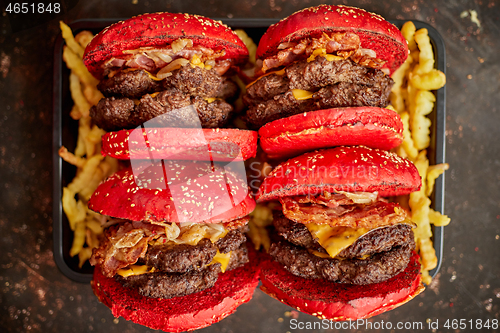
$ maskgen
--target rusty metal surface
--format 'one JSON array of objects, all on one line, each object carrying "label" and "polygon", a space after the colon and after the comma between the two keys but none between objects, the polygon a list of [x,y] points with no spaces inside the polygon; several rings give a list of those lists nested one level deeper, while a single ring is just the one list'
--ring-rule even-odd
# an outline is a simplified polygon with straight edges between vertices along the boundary
[{"label": "rusty metal surface", "polygon": [[[110,311],[97,300],[88,284],[77,283],[65,277],[54,264],[52,249],[52,67],[53,45],[59,32],[58,19],[70,22],[78,19],[128,17],[142,13],[160,11],[187,12],[214,17],[243,18],[282,18],[301,8],[319,4],[319,1],[221,1],[173,1],[113,0],[109,1],[67,1],[68,5],[63,14],[34,26],[14,22],[6,14],[0,18],[0,182],[1,189],[0,222],[0,331],[5,332],[149,332],[147,328],[113,317]],[[447,51],[447,146],[446,159],[451,167],[446,176],[445,211],[453,221],[445,230],[443,262],[439,273],[426,291],[404,306],[372,319],[372,329],[362,326],[342,332],[391,332],[391,329],[376,329],[376,323],[423,322],[425,331],[431,331],[426,322],[439,320],[439,332],[453,331],[444,327],[446,320],[482,321],[500,319],[500,260],[496,252],[500,247],[500,149],[499,136],[500,44],[497,39],[500,32],[500,4],[495,1],[443,1],[439,2],[395,0],[381,1],[359,0],[344,3],[378,13],[388,19],[421,20],[434,26],[444,38]],[[330,331],[313,317],[298,313],[257,290],[251,302],[241,306],[236,313],[221,322],[203,330],[207,332],[281,332],[294,331],[292,321],[316,323],[317,331]]]}]

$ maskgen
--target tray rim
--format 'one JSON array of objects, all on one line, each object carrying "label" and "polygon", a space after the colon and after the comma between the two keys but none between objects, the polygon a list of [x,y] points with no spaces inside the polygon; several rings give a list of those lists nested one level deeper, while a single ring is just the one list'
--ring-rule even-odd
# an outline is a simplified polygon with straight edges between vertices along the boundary
[{"label": "tray rim", "polygon": [[[62,144],[62,78],[63,66],[62,53],[64,41],[60,32],[54,43],[53,70],[53,135],[52,140],[53,150],[53,257],[59,270],[67,277],[77,282],[86,283],[91,282],[92,274],[78,272],[72,269],[64,260],[63,245],[63,213],[61,201],[62,197],[62,159],[58,156],[58,151]],[[446,85],[444,87],[436,91],[435,119],[433,123],[435,140],[434,151],[436,164],[445,163],[446,135]],[[412,21],[417,29],[426,28],[434,48],[436,55],[435,67],[446,74],[446,52],[444,40],[437,30],[426,22],[415,20],[387,20],[400,28],[406,21]],[[280,20],[272,18],[214,18],[232,27],[243,28],[266,28]],[[111,24],[127,19],[125,18],[112,18],[106,19],[91,18],[76,20],[68,24],[73,31],[92,29],[103,29]],[[433,243],[438,262],[436,267],[428,273],[433,279],[441,268],[443,256],[444,236],[444,227],[433,227]],[[444,215],[445,173],[436,179],[431,207]]]}]

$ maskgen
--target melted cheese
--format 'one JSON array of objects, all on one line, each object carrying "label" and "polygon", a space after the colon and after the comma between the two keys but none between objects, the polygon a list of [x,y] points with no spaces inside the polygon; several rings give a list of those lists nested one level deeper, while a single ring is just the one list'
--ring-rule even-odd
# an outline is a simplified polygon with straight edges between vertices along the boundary
[{"label": "melted cheese", "polygon": [[326,60],[331,61],[335,61],[344,60],[344,58],[342,57],[331,54],[327,54],[325,48],[320,48],[315,50],[314,50],[312,54],[308,57],[307,62],[311,62],[315,60],[316,57],[321,56],[326,58]]},{"label": "melted cheese", "polygon": [[130,265],[129,267],[120,269],[117,272],[117,274],[123,277],[127,277],[137,275],[154,272],[156,268],[152,267],[148,267],[147,265]]},{"label": "melted cheese", "polygon": [[[146,265],[130,265],[130,266],[117,270],[117,274],[123,277],[127,277],[131,276],[140,275],[156,271],[154,267],[149,267]],[[216,255],[214,256],[212,260],[207,266],[217,263],[221,263],[221,272],[225,272],[229,263],[230,259],[231,252],[224,254],[217,251]]]},{"label": "melted cheese", "polygon": [[285,75],[286,71],[286,69],[284,68],[282,69],[277,71],[273,71],[266,73],[250,83],[246,86],[247,89],[259,80],[264,77],[272,74],[281,75],[279,76]]},{"label": "melted cheese", "polygon": [[300,89],[292,89],[292,93],[295,99],[298,100],[303,100],[308,99],[313,97],[314,92],[309,91]]},{"label": "melted cheese", "polygon": [[357,228],[357,229],[345,227],[333,227],[326,224],[319,225],[310,222],[309,224],[305,224],[312,235],[327,252],[330,257],[333,258],[337,256],[342,250],[350,246],[358,239],[373,229]]},{"label": "melted cheese", "polygon": [[218,98],[214,97],[211,97],[209,98],[203,98],[209,103],[215,102],[214,101]]},{"label": "melted cheese", "polygon": [[220,263],[221,265],[221,271],[224,273],[227,268],[228,264],[229,264],[231,252],[225,253],[227,254],[220,253],[217,249],[217,254],[214,256],[212,260],[208,265],[211,265],[216,263]]}]

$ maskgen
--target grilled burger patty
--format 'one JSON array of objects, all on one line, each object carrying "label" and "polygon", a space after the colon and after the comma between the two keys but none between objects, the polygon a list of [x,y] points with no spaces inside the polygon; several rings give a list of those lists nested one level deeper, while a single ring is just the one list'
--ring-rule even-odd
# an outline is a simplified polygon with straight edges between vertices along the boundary
[{"label": "grilled burger patty", "polygon": [[[172,75],[160,81],[153,80],[144,69],[118,73],[112,77],[100,81],[98,88],[105,96],[98,104],[90,109],[90,115],[96,125],[107,131],[114,131],[122,129],[132,129],[151,119],[155,118],[155,126],[162,127],[198,127],[200,123],[203,128],[210,128],[223,127],[229,120],[233,107],[224,100],[232,100],[238,95],[238,88],[236,84],[226,77],[219,76],[215,70],[207,70],[187,65],[173,71]],[[181,109],[191,105],[195,108],[195,112]],[[159,93],[154,97],[148,94]],[[180,108],[180,112],[171,112]]]},{"label": "grilled burger patty", "polygon": [[[155,272],[125,277],[118,275],[115,278],[123,285],[137,290],[141,295],[156,298],[169,298],[188,295],[212,287],[216,282],[221,271],[221,264],[217,263],[198,269],[192,270],[182,273]],[[248,262],[248,257],[246,244],[242,244],[240,247],[232,251],[229,263],[226,270],[234,269],[243,265]]]},{"label": "grilled burger patty", "polygon": [[145,256],[139,260],[140,262],[164,272],[186,272],[192,270],[198,270],[209,264],[219,249],[219,253],[227,253],[238,249],[246,241],[246,237],[239,229],[235,229],[228,232],[226,236],[213,243],[208,239],[202,239],[195,245],[190,245],[184,244],[173,246],[174,247],[164,245],[154,246],[149,246]]},{"label": "grilled burger patty", "polygon": [[[342,258],[352,259],[383,252],[389,251],[394,247],[403,245],[414,241],[412,226],[405,224],[399,224],[391,226],[383,227],[375,229],[357,240],[356,242],[341,251],[338,256]],[[279,235],[294,245],[321,252],[326,253],[319,243],[314,239],[305,225],[289,220],[280,212],[273,213],[273,225]]]},{"label": "grilled burger patty", "polygon": [[238,93],[238,88],[236,84],[228,78],[219,76],[215,70],[205,70],[198,67],[184,66],[179,69],[172,71],[172,75],[163,80],[159,81],[152,79],[148,73],[143,69],[127,72],[120,72],[112,77],[101,80],[97,88],[107,97],[114,96],[132,98],[139,98],[146,94],[160,91],[175,88],[184,93],[208,98],[213,97],[225,99],[232,99]]},{"label": "grilled burger patty", "polygon": [[[198,127],[200,123],[203,128],[212,128],[221,127],[229,120],[230,114],[233,110],[233,106],[222,100],[216,100],[210,103],[202,97],[185,94],[174,88],[158,93],[154,98],[147,94],[142,97],[137,106],[132,99],[111,97],[101,99],[98,104],[90,109],[90,115],[97,126],[107,131],[113,131],[123,129],[133,129],[145,122],[155,118],[155,126],[178,127]],[[185,107],[193,106],[196,112],[195,113]]]},{"label": "grilled burger patty", "polygon": [[409,262],[412,252],[415,247],[413,239],[409,242],[401,246],[397,246],[386,252],[377,253],[366,259],[341,259],[321,258],[311,253],[306,249],[302,247],[296,246],[286,240],[282,239],[272,243],[269,252],[272,258],[282,264],[287,270],[293,274],[304,278],[313,279],[324,279],[335,282],[363,285],[382,282],[396,275],[405,269]]},{"label": "grilled burger patty", "polygon": [[[271,74],[260,79],[248,88],[244,101],[248,108],[245,119],[251,126],[260,127],[270,121],[304,112],[335,107],[364,106],[385,107],[389,102],[389,96],[393,83],[392,79],[379,70],[361,66],[349,60],[328,61],[323,57],[318,57],[309,63],[305,60],[293,64],[287,67],[284,75]],[[311,98],[300,100],[295,99],[291,89],[301,89],[314,92]]]}]

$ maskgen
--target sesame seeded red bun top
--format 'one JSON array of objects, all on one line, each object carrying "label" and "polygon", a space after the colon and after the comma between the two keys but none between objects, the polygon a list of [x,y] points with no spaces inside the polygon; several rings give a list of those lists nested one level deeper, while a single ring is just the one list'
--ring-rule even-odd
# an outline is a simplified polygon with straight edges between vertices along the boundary
[{"label": "sesame seeded red bun top", "polygon": [[200,45],[217,51],[225,49],[225,55],[219,59],[234,59],[237,63],[246,61],[248,57],[248,50],[240,38],[228,27],[222,23],[199,15],[176,13],[151,13],[137,16],[111,25],[95,36],[86,48],[83,60],[90,73],[100,80],[102,76],[102,64],[113,57],[122,55],[124,50],[132,50],[142,47],[154,47],[161,48],[180,38],[187,38],[192,40],[194,45]]},{"label": "sesame seeded red bun top", "polygon": [[261,288],[264,292],[286,304],[303,312],[324,319],[337,321],[369,318],[395,308],[407,302],[422,292],[425,288],[421,282],[420,267],[417,254],[413,253],[410,262],[405,270],[394,277],[381,283],[365,285],[352,285],[336,283],[319,279],[307,279],[293,275],[276,262],[270,259],[263,262],[261,266]]},{"label": "sesame seeded red bun top", "polygon": [[178,222],[223,223],[238,219],[247,216],[255,207],[255,202],[248,190],[244,173],[240,170],[231,169],[231,163],[225,166],[213,165],[209,162],[177,161],[165,161],[155,164],[135,165],[119,171],[99,185],[89,201],[89,208],[103,215],[137,221],[160,222]]},{"label": "sesame seeded red bun top", "polygon": [[370,49],[376,52],[377,58],[386,61],[385,67],[389,69],[391,74],[405,61],[408,55],[408,47],[406,41],[397,27],[387,21],[379,15],[357,8],[339,5],[320,5],[316,7],[305,8],[291,15],[270,27],[260,40],[257,51],[257,58],[262,59],[266,58],[277,53],[279,44],[287,42],[296,42],[306,37],[319,37],[325,32],[342,32],[346,31],[355,32],[360,38],[362,48]]},{"label": "sesame seeded red bun top", "polygon": [[360,146],[352,147],[339,147],[306,153],[282,163],[275,168],[263,181],[256,196],[257,202],[273,200],[283,196],[308,195],[316,195],[325,191],[332,192],[338,191],[355,192],[377,192],[383,197],[408,194],[419,190],[421,186],[421,179],[417,169],[413,163],[391,152]]},{"label": "sesame seeded red bun top", "polygon": [[394,111],[383,108],[364,106],[366,107],[352,107],[327,109],[309,112],[275,120],[261,127],[259,131],[260,145],[270,158],[287,157],[295,156],[308,151],[344,145],[349,146],[362,145],[374,148],[389,150],[400,145],[403,139],[403,124],[399,115]]}]

